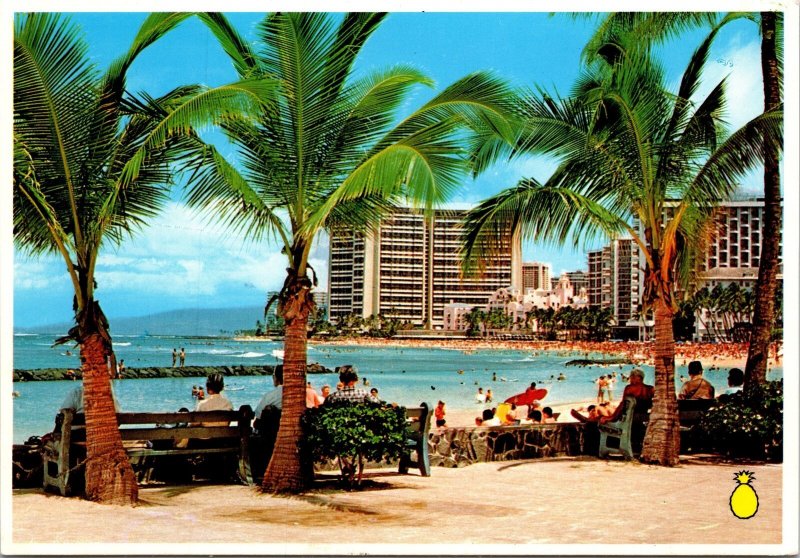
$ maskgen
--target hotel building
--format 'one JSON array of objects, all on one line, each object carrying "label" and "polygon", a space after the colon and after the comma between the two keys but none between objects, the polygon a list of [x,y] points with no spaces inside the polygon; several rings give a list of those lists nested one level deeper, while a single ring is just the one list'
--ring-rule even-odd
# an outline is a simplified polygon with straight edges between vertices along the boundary
[{"label": "hotel building", "polygon": [[487,262],[479,277],[462,277],[459,254],[461,220],[467,210],[437,210],[430,221],[420,212],[402,207],[383,220],[378,227],[366,234],[349,231],[336,231],[331,234],[329,268],[330,318],[333,322],[352,312],[364,317],[379,314],[428,328],[442,328],[444,308],[447,304],[483,305],[498,288],[510,285],[522,287],[521,240],[508,233],[501,238],[501,250]]},{"label": "hotel building", "polygon": [[589,270],[588,275],[589,288],[587,293],[589,305],[613,309],[615,320],[618,325],[624,324],[628,321],[635,318],[640,301],[641,283],[641,274],[639,270],[639,251],[633,239],[625,238],[615,240],[600,250],[592,251],[587,254]]},{"label": "hotel building", "polygon": [[526,262],[522,264],[522,290],[526,293],[529,289],[538,290],[551,290],[551,278],[552,274],[550,264],[535,262]]}]

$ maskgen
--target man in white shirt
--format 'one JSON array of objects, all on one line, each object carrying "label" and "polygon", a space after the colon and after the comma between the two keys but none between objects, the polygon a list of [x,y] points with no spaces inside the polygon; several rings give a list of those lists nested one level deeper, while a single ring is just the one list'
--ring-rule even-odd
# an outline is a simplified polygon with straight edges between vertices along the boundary
[{"label": "man in white shirt", "polygon": [[282,409],[283,365],[280,364],[274,367],[273,376],[274,389],[264,394],[258,404],[254,412],[255,419],[259,419],[265,407],[270,406],[280,410]]}]

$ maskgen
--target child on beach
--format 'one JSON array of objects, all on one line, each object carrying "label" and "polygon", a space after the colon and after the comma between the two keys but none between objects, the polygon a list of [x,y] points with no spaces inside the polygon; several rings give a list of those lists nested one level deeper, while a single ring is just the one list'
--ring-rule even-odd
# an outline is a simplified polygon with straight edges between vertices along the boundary
[{"label": "child on beach", "polygon": [[446,423],[445,415],[446,413],[445,407],[445,403],[441,400],[439,400],[435,409],[434,414],[437,427],[444,427]]}]

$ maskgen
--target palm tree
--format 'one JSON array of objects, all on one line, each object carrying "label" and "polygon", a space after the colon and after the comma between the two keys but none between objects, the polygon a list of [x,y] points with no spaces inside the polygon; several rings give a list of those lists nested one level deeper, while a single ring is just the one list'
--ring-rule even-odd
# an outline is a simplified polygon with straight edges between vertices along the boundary
[{"label": "palm tree", "polygon": [[[271,234],[281,245],[287,260],[287,276],[277,305],[286,322],[283,407],[275,449],[264,476],[262,490],[270,492],[298,492],[304,488],[310,472],[297,448],[302,433],[300,418],[305,409],[306,322],[313,304],[311,293],[316,278],[307,263],[312,242],[321,229],[366,232],[402,198],[432,215],[432,210],[455,190],[468,168],[465,145],[491,150],[496,134],[511,133],[504,114],[512,109],[507,85],[489,75],[477,72],[460,80],[393,127],[396,112],[413,86],[432,82],[415,68],[401,66],[356,77],[351,69],[363,45],[383,20],[386,14],[359,13],[337,16],[315,13],[278,13],[267,16],[258,27],[259,50],[255,53],[221,17],[211,26],[242,77],[263,76],[276,79],[281,84],[275,96],[276,110],[264,110],[246,119],[233,117],[222,127],[238,151],[241,170],[209,149],[209,166],[201,184],[191,191],[187,201],[258,239]],[[462,132],[469,123],[476,132],[470,138]]]},{"label": "palm tree", "polygon": [[85,472],[87,498],[105,503],[130,504],[137,502],[137,483],[121,443],[111,391],[109,371],[115,368],[109,325],[96,297],[96,263],[103,244],[118,244],[156,214],[167,199],[174,164],[188,164],[198,139],[191,133],[180,133],[224,106],[236,110],[248,108],[235,100],[240,93],[189,87],[179,88],[159,98],[127,95],[124,76],[137,55],[181,21],[165,13],[148,16],[129,51],[101,76],[87,58],[87,48],[78,28],[59,15],[36,13],[16,17],[14,44],[14,232],[17,248],[32,255],[61,254],[74,289],[75,326],[59,342],[75,341],[80,347],[86,422],[87,458]]},{"label": "palm tree", "polygon": [[544,184],[530,178],[482,203],[466,217],[462,251],[468,266],[471,258],[480,258],[489,247],[482,234],[504,222],[535,239],[561,242],[604,234],[611,237],[628,234],[645,256],[643,300],[654,309],[656,339],[655,343],[656,393],[641,459],[670,466],[678,463],[679,435],[674,384],[674,341],[671,322],[676,309],[673,289],[680,278],[688,278],[693,247],[692,243],[717,202],[730,196],[736,180],[762,159],[762,143],[766,139],[780,146],[780,111],[761,115],[723,141],[721,115],[724,104],[724,81],[716,85],[705,99],[693,100],[713,34],[694,52],[676,94],[666,90],[663,72],[646,50],[627,43],[623,37],[600,47],[601,61],[588,68],[571,98],[557,99],[543,93],[530,101],[530,125],[516,146],[519,152],[545,153],[558,158],[560,166]]},{"label": "palm tree", "polygon": [[[728,13],[718,24],[717,14],[697,12],[654,13],[613,12],[604,16],[596,32],[584,51],[591,56],[608,38],[621,31],[630,33],[645,43],[662,41],[691,28],[711,24],[715,33],[720,26],[741,19],[747,19],[757,24],[761,40],[761,68],[764,93],[764,113],[782,109],[783,27],[783,12],[767,11],[761,13],[739,12]],[[775,293],[778,288],[782,210],[780,179],[779,150],[768,140],[763,146],[764,172],[764,201],[763,229],[759,272],[755,288],[756,296],[748,354],[745,370],[745,392],[749,397],[756,396],[760,385],[765,382],[771,334],[776,312]]]},{"label": "palm tree", "polygon": [[468,325],[468,335],[478,335],[485,331],[485,323],[487,318],[487,314],[481,307],[475,306],[463,316]]}]

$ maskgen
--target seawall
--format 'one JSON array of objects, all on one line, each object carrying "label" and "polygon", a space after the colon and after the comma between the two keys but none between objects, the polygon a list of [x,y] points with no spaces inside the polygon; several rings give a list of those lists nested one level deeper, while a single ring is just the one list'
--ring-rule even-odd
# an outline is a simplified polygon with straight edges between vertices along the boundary
[{"label": "seawall", "polygon": [[[120,375],[124,379],[195,377],[203,378],[213,373],[220,373],[227,377],[237,376],[272,375],[274,367],[273,365],[239,365],[235,366],[197,366],[171,367],[134,367],[126,368]],[[79,368],[71,369],[63,368],[45,368],[31,370],[15,369],[13,373],[13,381],[46,381],[79,379],[83,376]],[[314,363],[307,366],[307,374],[328,373],[333,373],[333,371],[319,364]]]}]

